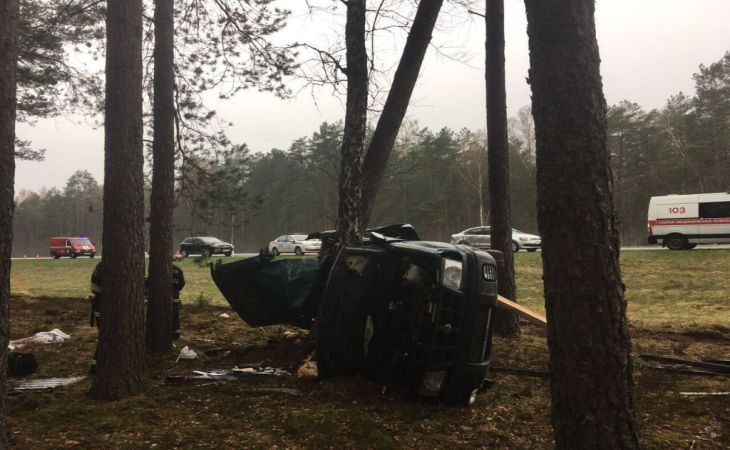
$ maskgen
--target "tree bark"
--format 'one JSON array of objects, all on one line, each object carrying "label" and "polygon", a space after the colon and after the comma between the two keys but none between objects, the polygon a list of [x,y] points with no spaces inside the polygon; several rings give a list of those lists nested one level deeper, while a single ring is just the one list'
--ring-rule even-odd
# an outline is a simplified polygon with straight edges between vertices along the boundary
[{"label": "tree bark", "polygon": [[368,93],[368,60],[365,42],[366,0],[349,0],[347,4],[347,19],[345,37],[347,52],[347,89],[346,112],[343,139],[341,150],[341,164],[339,180],[339,199],[337,228],[343,243],[353,243],[363,234],[363,224],[360,213],[363,192],[362,179],[362,165],[366,128]]},{"label": "tree bark", "polygon": [[154,97],[153,113],[154,123],[153,154],[153,170],[151,200],[150,253],[149,264],[149,284],[146,329],[146,347],[148,352],[155,353],[169,352],[172,348],[172,261],[172,228],[174,201],[174,168],[175,148],[174,135],[175,131],[174,86],[174,0],[155,0]]},{"label": "tree bark", "polygon": [[11,256],[13,233],[14,191],[15,163],[16,77],[18,50],[18,39],[17,26],[19,14],[19,2],[15,0],[5,0],[0,5],[0,449],[8,448],[8,436],[6,420],[7,408],[7,363],[9,332],[9,312]]},{"label": "tree bark", "polygon": [[[487,0],[485,17],[486,29],[486,68],[485,72],[488,143],[488,162],[489,194],[491,217],[491,248],[504,252],[504,265],[498,272],[499,294],[516,302],[516,294],[512,240],[510,183],[508,127],[506,99],[505,70],[504,5],[504,0]],[[495,318],[495,333],[505,336],[519,336],[520,330],[517,314],[513,311],[498,307]]]},{"label": "tree bark", "polygon": [[408,36],[405,46],[383,109],[364,158],[363,171],[362,222],[364,226],[368,224],[377,193],[382,182],[390,155],[404,117],[424,59],[426,51],[431,40],[433,30],[441,8],[443,0],[421,0]]},{"label": "tree bark", "polygon": [[612,180],[607,147],[606,108],[599,68],[600,62],[595,30],[594,0],[526,0],[531,67],[530,74],[537,145],[538,191],[538,221],[543,240],[542,250],[550,359],[552,406],[552,419],[557,449],[639,449],[632,388],[632,367],[630,357],[630,339],[626,317],[626,304],[619,266],[619,241],[612,198]]},{"label": "tree bark", "polygon": [[107,37],[105,120],[105,166],[103,218],[104,296],[100,306],[101,320],[96,374],[92,387],[92,396],[98,399],[113,400],[140,392],[143,383],[144,351],[144,219],[142,130],[142,0],[108,0],[106,21]]}]

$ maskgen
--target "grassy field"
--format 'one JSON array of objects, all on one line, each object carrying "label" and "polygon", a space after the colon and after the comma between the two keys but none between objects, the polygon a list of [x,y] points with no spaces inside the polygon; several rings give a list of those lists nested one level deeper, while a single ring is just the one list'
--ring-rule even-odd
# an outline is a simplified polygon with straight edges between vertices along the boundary
[{"label": "grassy field", "polygon": [[[665,326],[685,328],[713,326],[730,327],[730,250],[696,250],[682,252],[660,251],[638,251],[624,252],[620,258],[627,292],[629,318],[634,325],[645,326]],[[89,279],[97,260],[84,259],[38,260],[13,260],[11,287],[13,293],[35,297],[72,297],[85,298],[89,293]],[[544,311],[541,260],[540,253],[520,253],[516,254],[516,271],[518,290],[518,301],[538,311]],[[184,302],[190,303],[200,296],[211,299],[213,304],[226,305],[225,301],[211,280],[209,269],[198,265],[192,257],[178,263],[184,271],[187,284],[182,294]],[[239,258],[222,258],[228,262]]]}]

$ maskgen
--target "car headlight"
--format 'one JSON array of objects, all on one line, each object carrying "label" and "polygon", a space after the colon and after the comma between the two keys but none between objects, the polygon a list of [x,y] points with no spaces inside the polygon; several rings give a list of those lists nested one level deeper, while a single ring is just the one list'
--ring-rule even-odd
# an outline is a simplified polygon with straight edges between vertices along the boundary
[{"label": "car headlight", "polygon": [[436,396],[440,391],[447,372],[445,371],[431,371],[433,372],[428,372],[424,375],[419,391],[419,395],[430,396]]},{"label": "car headlight", "polygon": [[461,290],[462,281],[463,263],[452,259],[442,258],[442,284],[446,287],[457,290]]},{"label": "car headlight", "polygon": [[525,237],[519,237],[519,240],[522,241],[528,241],[532,239],[533,238]]}]

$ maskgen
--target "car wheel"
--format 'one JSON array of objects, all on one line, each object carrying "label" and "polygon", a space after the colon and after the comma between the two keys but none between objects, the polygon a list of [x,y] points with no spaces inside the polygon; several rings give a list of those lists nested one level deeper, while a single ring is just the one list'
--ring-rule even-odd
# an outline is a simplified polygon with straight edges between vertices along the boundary
[{"label": "car wheel", "polygon": [[275,247],[271,250],[272,255],[277,256],[280,254],[277,248]]},{"label": "car wheel", "polygon": [[519,244],[517,242],[513,241],[512,244],[512,249],[513,253],[515,253],[519,251]]},{"label": "car wheel", "polygon": [[90,259],[96,258],[95,257],[95,253],[93,253],[89,255]]},{"label": "car wheel", "polygon": [[224,256],[229,257],[232,255],[232,252],[228,252],[224,253]]},{"label": "car wheel", "polygon": [[297,246],[296,248],[295,246],[295,255],[300,256],[304,255],[304,253],[301,248]]},{"label": "car wheel", "polygon": [[52,253],[52,257],[55,259],[59,259],[61,257],[56,253]]},{"label": "car wheel", "polygon": [[682,250],[687,249],[689,245],[687,238],[681,235],[675,234],[667,237],[665,241],[665,246],[671,250]]},{"label": "car wheel", "polygon": [[538,249],[534,248],[530,248],[526,250],[529,252],[534,252]]},{"label": "car wheel", "polygon": [[77,258],[77,255],[75,253],[71,252],[70,255],[71,258],[73,259]]},{"label": "car wheel", "polygon": [[201,252],[201,256],[205,258],[206,258],[210,257],[212,253],[210,249],[205,249]]},{"label": "car wheel", "polygon": [[469,244],[465,241],[462,240],[458,242],[458,245],[467,245]]},{"label": "car wheel", "polygon": [[188,257],[189,254],[188,254],[187,250],[183,250],[180,252],[182,257],[184,258]]}]

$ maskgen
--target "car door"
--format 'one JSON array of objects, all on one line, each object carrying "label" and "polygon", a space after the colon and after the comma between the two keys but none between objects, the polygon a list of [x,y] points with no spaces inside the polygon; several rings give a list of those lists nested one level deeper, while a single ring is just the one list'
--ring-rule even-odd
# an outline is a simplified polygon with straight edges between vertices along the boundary
[{"label": "car door", "polygon": [[196,238],[192,240],[192,243],[191,248],[189,252],[192,253],[202,253],[202,249],[203,243],[201,239]]},{"label": "car door", "polygon": [[293,253],[294,251],[294,239],[291,235],[287,235],[285,239],[285,244],[284,242],[285,247],[285,251],[288,253]]},{"label": "car door", "polygon": [[490,242],[489,227],[477,227],[479,228],[472,229],[469,238],[469,245],[481,248],[487,248],[490,246]]}]

